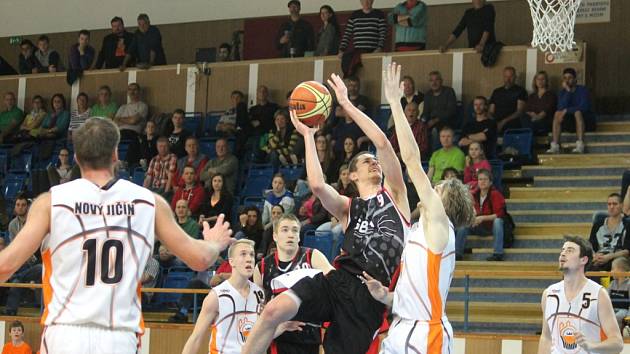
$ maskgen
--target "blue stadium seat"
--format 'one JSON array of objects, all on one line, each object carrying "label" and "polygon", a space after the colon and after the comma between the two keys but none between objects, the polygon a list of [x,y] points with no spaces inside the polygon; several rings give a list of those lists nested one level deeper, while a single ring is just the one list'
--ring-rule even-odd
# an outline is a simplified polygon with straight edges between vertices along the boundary
[{"label": "blue stadium seat", "polygon": [[32,165],[32,154],[29,152],[25,152],[20,155],[12,157],[10,161],[9,173],[30,173]]},{"label": "blue stadium seat", "polygon": [[494,160],[489,160],[489,162],[492,168],[493,182],[494,187],[503,193],[502,179],[503,173],[503,168],[504,164],[502,160],[496,160],[492,159]]},{"label": "blue stadium seat", "polygon": [[5,245],[8,245],[10,243],[10,239],[9,232],[7,231],[1,231],[0,234],[0,238],[4,239]]},{"label": "blue stadium seat", "polygon": [[186,112],[185,114],[184,125],[184,129],[191,133],[195,136],[199,136],[200,126],[202,122],[203,124],[202,117],[202,113],[200,112]]},{"label": "blue stadium seat", "polygon": [[145,177],[145,171],[141,168],[136,168],[133,173],[131,180],[134,184],[141,186],[143,186],[144,181]]},{"label": "blue stadium seat", "polygon": [[272,165],[270,164],[251,164],[249,167],[248,173],[247,175],[247,179],[259,177],[266,177],[270,180],[271,180],[274,174],[274,169]]},{"label": "blue stadium seat", "polygon": [[118,146],[118,159],[122,161],[125,161],[127,156],[127,153],[129,149],[129,142],[125,142],[121,141]]},{"label": "blue stadium seat", "polygon": [[266,200],[262,197],[254,197],[250,196],[244,198],[243,201],[242,205],[246,207],[250,206],[254,206],[258,208],[258,210],[262,212],[264,205],[264,201]]},{"label": "blue stadium seat", "polygon": [[287,184],[296,181],[304,176],[305,168],[303,164],[295,164],[297,165],[293,165],[285,166],[281,167],[279,172],[282,173],[283,176]]},{"label": "blue stadium seat", "polygon": [[7,152],[5,151],[0,151],[0,176],[5,176],[8,170],[9,157]]},{"label": "blue stadium seat", "polygon": [[25,177],[11,174],[6,177],[3,184],[3,190],[2,190],[5,201],[14,201],[18,194],[23,190],[25,182]]},{"label": "blue stadium seat", "polygon": [[216,133],[216,127],[221,117],[224,113],[223,111],[219,112],[209,112],[206,116],[203,123],[203,129],[204,135],[209,136],[215,135]]},{"label": "blue stadium seat", "polygon": [[318,231],[310,230],[305,233],[304,239],[303,246],[315,249],[317,249],[325,255],[330,262],[333,258],[333,237],[331,232],[325,231]]},{"label": "blue stadium seat", "polygon": [[[162,288],[175,289],[185,289],[190,281],[194,275],[194,272],[186,271],[173,271],[169,270],[162,284]],[[175,293],[157,293],[155,299],[154,303],[160,304],[164,304],[177,303],[182,295]]]},{"label": "blue stadium seat", "polygon": [[526,129],[509,129],[504,132],[502,148],[504,152],[508,147],[512,147],[518,151],[518,156],[526,157],[529,162],[532,158],[533,140],[533,133],[531,129],[524,128]]},{"label": "blue stadium seat", "polygon": [[391,115],[391,109],[389,105],[381,105],[377,111],[376,115],[374,120],[379,127],[384,132],[386,132],[389,119]]},{"label": "blue stadium seat", "polygon": [[262,197],[264,191],[270,188],[271,178],[263,175],[248,177],[242,190],[240,194],[243,197],[253,196],[254,197]]}]

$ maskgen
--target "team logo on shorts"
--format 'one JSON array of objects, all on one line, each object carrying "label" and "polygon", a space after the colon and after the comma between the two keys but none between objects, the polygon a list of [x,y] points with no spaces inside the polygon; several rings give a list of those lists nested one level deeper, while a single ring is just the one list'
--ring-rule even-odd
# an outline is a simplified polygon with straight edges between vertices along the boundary
[{"label": "team logo on shorts", "polygon": [[239,320],[238,325],[239,338],[240,340],[243,345],[246,341],[252,329],[253,329],[254,323],[246,318],[243,318]]},{"label": "team logo on shorts", "polygon": [[575,337],[576,329],[572,325],[570,321],[565,322],[559,322],[559,332],[563,347],[567,350],[575,350],[577,347],[577,343]]}]

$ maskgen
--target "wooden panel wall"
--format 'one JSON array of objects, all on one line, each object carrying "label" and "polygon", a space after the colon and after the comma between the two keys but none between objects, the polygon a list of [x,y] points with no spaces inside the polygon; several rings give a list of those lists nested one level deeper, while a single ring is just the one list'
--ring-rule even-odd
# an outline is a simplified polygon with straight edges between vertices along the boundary
[{"label": "wooden panel wall", "polygon": [[314,65],[312,57],[302,59],[293,59],[291,60],[279,59],[271,63],[260,63],[258,71],[258,83],[268,86],[270,89],[271,100],[281,105],[285,104],[287,92],[294,89],[299,83],[313,79],[314,71]]},{"label": "wooden panel wall", "polygon": [[92,72],[88,72],[81,78],[80,85],[80,91],[87,93],[90,98],[90,106],[96,103],[99,87],[103,85],[108,85],[112,91],[112,100],[118,104],[119,106],[127,102],[128,73],[124,73],[117,70],[102,70],[104,71]]},{"label": "wooden panel wall", "polygon": [[341,64],[340,60],[337,59],[337,57],[325,57],[324,59],[323,72],[323,76],[324,82],[329,78],[332,73],[342,74]]},{"label": "wooden panel wall", "polygon": [[[208,98],[208,111],[224,111],[230,107],[230,93],[234,90],[241,90],[246,96],[248,92],[249,72],[249,63],[220,63],[211,65],[211,74],[208,78],[208,85],[206,85],[206,75],[198,74],[196,80],[195,111],[205,112],[205,107],[206,93]],[[263,84],[260,80],[258,84]]]},{"label": "wooden panel wall", "polygon": [[428,73],[436,70],[440,72],[442,76],[445,85],[452,86],[452,65],[453,59],[452,55],[446,54],[441,55],[434,51],[428,51],[424,53],[397,53],[392,56],[392,61],[402,65],[402,75],[410,75],[414,80],[416,85],[416,89],[421,92],[426,92],[429,88],[429,82]]},{"label": "wooden panel wall", "polygon": [[8,92],[10,92],[14,93],[17,98],[18,92],[18,84],[19,79],[15,76],[10,78],[9,77],[1,79],[0,82],[0,95],[3,99],[4,94]]},{"label": "wooden panel wall", "polygon": [[181,67],[179,75],[176,69],[171,67],[168,69],[157,69],[150,71],[138,71],[136,81],[142,89],[143,98],[149,105],[150,114],[165,112],[171,112],[176,109],[185,109],[186,100],[187,70]]},{"label": "wooden panel wall", "polygon": [[59,73],[55,74],[43,74],[35,76],[27,76],[26,82],[25,107],[28,111],[33,96],[38,95],[42,96],[46,102],[47,111],[51,109],[50,99],[54,94],[59,93],[64,95],[66,102],[66,109],[70,110],[71,104],[71,86],[68,85],[66,81],[66,77],[65,73]]}]

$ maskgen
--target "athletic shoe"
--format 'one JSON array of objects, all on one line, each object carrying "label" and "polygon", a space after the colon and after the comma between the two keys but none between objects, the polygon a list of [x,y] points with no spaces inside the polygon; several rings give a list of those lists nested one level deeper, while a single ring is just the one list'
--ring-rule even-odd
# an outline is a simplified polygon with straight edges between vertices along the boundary
[{"label": "athletic shoe", "polygon": [[585,146],[584,145],[583,141],[576,141],[576,146],[572,151],[572,153],[577,153],[581,154],[584,153]]},{"label": "athletic shoe", "polygon": [[550,143],[550,147],[546,152],[546,153],[551,154],[559,154],[560,152],[560,145],[554,142],[552,142]]},{"label": "athletic shoe", "polygon": [[503,261],[503,254],[493,254],[493,255],[486,258],[487,261]]}]

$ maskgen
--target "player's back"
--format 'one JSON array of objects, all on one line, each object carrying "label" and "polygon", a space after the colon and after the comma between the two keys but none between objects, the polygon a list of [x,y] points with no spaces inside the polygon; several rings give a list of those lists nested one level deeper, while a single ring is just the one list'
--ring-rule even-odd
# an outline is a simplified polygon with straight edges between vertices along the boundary
[{"label": "player's back", "polygon": [[85,179],[80,179],[51,188],[51,219],[50,232],[42,242],[44,300],[45,310],[41,320],[44,325],[66,324],[75,325],[88,325],[118,330],[141,332],[143,327],[139,294],[141,277],[147,260],[153,250],[155,222],[155,197],[151,191],[124,180],[114,180],[102,188]]}]

